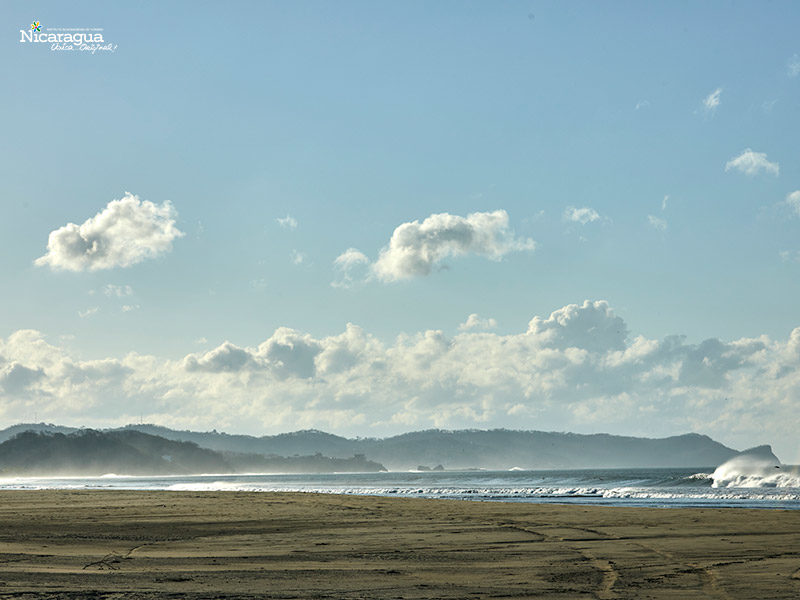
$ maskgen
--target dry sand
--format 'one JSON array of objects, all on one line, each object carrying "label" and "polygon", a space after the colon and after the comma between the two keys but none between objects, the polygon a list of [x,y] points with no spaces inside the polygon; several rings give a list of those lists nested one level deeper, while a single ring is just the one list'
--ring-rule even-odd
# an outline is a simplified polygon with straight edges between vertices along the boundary
[{"label": "dry sand", "polygon": [[303,494],[81,491],[0,491],[0,598],[367,598],[800,598],[800,511],[717,509],[648,509],[474,502]]}]

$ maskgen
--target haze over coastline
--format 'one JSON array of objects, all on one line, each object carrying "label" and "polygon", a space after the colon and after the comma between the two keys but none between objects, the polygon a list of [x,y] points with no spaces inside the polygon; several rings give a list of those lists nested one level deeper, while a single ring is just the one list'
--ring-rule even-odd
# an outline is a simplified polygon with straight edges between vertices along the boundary
[{"label": "haze over coastline", "polygon": [[[348,468],[342,461],[322,471],[363,470],[396,470],[427,469],[472,470],[619,468],[709,467],[718,465],[737,456],[738,452],[705,436],[690,434],[661,439],[507,430],[418,431],[386,438],[363,438],[349,439],[314,430],[259,437],[212,432],[177,431],[150,425],[129,425],[123,428],[102,430],[78,429],[42,423],[17,425],[0,431],[0,473],[25,474],[25,468],[44,474],[59,472],[100,475],[104,472],[154,474],[251,472],[304,472],[284,459],[273,466],[247,457],[296,457],[336,459],[361,458]],[[112,456],[119,455],[117,467]],[[364,458],[379,462],[369,464]]]}]

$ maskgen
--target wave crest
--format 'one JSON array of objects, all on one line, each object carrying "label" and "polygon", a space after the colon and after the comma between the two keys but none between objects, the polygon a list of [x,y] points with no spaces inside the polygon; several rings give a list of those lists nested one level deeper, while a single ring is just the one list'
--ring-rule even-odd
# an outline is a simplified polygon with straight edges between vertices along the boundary
[{"label": "wave crest", "polygon": [[790,469],[781,464],[773,454],[765,451],[755,453],[748,451],[733,458],[719,466],[711,476],[713,480],[712,487],[717,488],[800,488],[800,473],[795,469]]}]

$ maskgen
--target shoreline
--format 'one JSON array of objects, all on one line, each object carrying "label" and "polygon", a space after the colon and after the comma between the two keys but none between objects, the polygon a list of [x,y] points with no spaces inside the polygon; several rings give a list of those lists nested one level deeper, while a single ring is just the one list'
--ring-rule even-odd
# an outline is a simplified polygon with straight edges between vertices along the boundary
[{"label": "shoreline", "polygon": [[577,504],[498,502],[281,492],[236,492],[64,490],[1,490],[0,495],[0,598],[160,598],[170,595],[191,598],[519,598],[542,596],[557,598],[661,598],[676,597],[759,598],[800,598],[800,511],[780,509],[615,507]]}]

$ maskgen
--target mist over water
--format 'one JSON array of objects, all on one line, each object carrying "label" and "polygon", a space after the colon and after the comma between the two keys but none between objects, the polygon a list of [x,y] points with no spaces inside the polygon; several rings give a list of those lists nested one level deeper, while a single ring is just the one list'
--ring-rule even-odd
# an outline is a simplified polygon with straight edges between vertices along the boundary
[{"label": "mist over water", "polygon": [[797,468],[781,466],[780,475],[754,470],[750,463],[729,461],[717,469],[699,472],[695,469],[629,469],[476,471],[345,473],[312,475],[272,474],[135,477],[108,476],[91,478],[17,478],[0,480],[0,489],[93,489],[199,491],[303,492],[457,499],[481,501],[541,502],[664,507],[736,507],[800,509],[800,482]]}]

